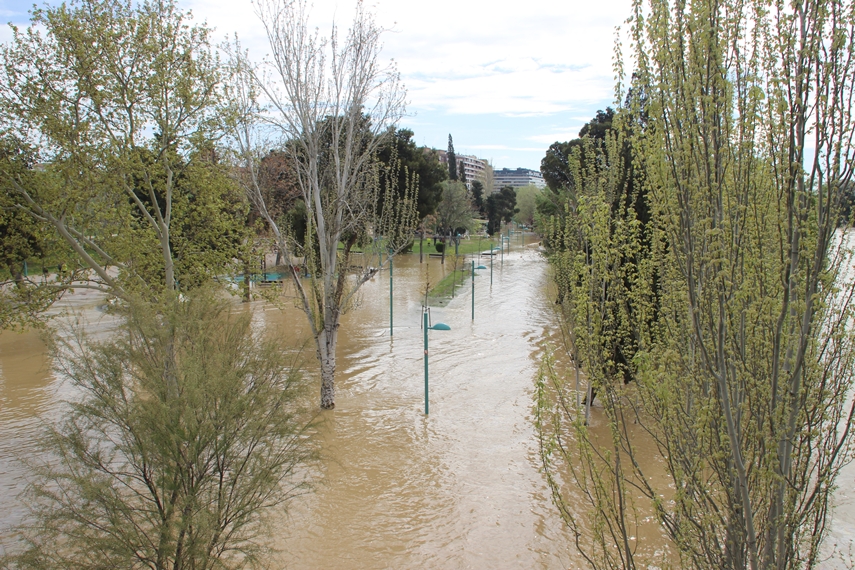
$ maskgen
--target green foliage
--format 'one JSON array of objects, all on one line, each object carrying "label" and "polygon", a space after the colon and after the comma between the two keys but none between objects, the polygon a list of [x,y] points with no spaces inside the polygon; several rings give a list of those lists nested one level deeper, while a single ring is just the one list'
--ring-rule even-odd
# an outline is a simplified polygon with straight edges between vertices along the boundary
[{"label": "green foliage", "polygon": [[41,442],[47,457],[29,491],[30,521],[21,531],[24,547],[9,561],[18,568],[225,568],[264,565],[265,516],[297,492],[302,484],[297,468],[311,456],[305,435],[306,417],[301,410],[302,377],[290,366],[276,340],[254,330],[249,312],[238,311],[203,288],[182,301],[173,300],[158,304],[134,303],[125,312],[125,323],[110,341],[96,342],[77,336],[58,347],[57,361],[61,372],[73,383],[81,397],[68,404],[60,419]]},{"label": "green foliage", "polygon": [[[219,64],[209,44],[209,29],[191,23],[172,1],[142,3],[85,0],[75,4],[34,10],[31,27],[24,31],[14,28],[12,41],[1,49],[0,116],[6,126],[6,138],[33,150],[25,168],[15,168],[10,158],[3,158],[0,176],[12,206],[49,228],[73,255],[80,287],[96,288],[117,296],[173,290],[177,284],[195,285],[224,270],[234,257],[246,215],[227,172],[217,161],[211,142],[216,135],[221,75]],[[70,285],[67,279],[41,285],[55,294]]]},{"label": "green foliage", "polygon": [[[587,154],[591,152],[602,160],[609,160],[607,154],[603,152],[606,136],[613,128],[615,113],[609,106],[605,111],[600,110],[594,118],[583,126],[579,134],[579,138],[566,142],[555,142],[550,146],[541,162],[541,170],[548,187],[537,198],[537,215],[544,220],[550,217],[563,217],[566,200],[574,200],[579,183],[574,177],[570,157],[575,152],[580,153],[579,159],[583,162],[591,164],[594,168],[607,166],[606,162],[599,165],[589,161]],[[623,154],[613,159],[624,161],[622,167],[629,177],[630,183],[624,194],[630,195],[639,193],[632,187],[635,182],[632,174],[632,152],[630,139],[623,139],[626,146]],[[593,144],[587,145],[582,143],[585,138],[592,140]],[[546,239],[546,245],[551,247],[551,243]]]},{"label": "green foliage", "polygon": [[468,192],[464,184],[458,181],[445,181],[443,185],[442,200],[436,209],[436,233],[443,235],[456,235],[460,230],[467,231],[473,226],[473,206]]},{"label": "green foliage", "polygon": [[515,204],[517,212],[513,215],[513,220],[519,224],[530,226],[534,224],[535,220],[537,203],[544,191],[533,185],[529,185],[515,190],[516,194],[516,202]]},{"label": "green foliage", "polygon": [[459,176],[458,167],[451,134],[449,134],[447,155],[448,167],[448,179],[452,181],[458,181]]},{"label": "green foliage", "polygon": [[406,187],[408,182],[404,177],[406,172],[410,175],[414,174],[418,175],[418,196],[417,209],[420,220],[434,213],[442,195],[442,182],[448,178],[448,174],[435,152],[426,147],[417,147],[413,140],[414,132],[408,129],[398,129],[387,134],[378,151],[378,158],[387,168],[391,165],[392,147],[397,149],[397,157],[400,162],[398,186],[398,192],[402,193]]},{"label": "green foliage", "polygon": [[517,212],[516,205],[517,196],[514,188],[510,186],[505,186],[497,193],[492,193],[487,199],[486,204],[486,208],[488,220],[487,229],[487,233],[492,235],[499,231],[502,221],[509,223]]},{"label": "green foliage", "polygon": [[[538,416],[544,460],[557,504],[577,536],[577,546],[594,567],[632,568],[647,564],[700,568],[812,568],[820,565],[834,480],[851,456],[852,389],[855,360],[851,235],[836,231],[844,190],[852,182],[850,165],[855,80],[846,65],[855,55],[852,2],[803,2],[789,9],[724,2],[674,4],[652,1],[645,8],[637,2],[631,24],[636,71],[627,109],[618,113],[599,158],[592,142],[569,154],[568,167],[576,188],[566,202],[564,219],[552,216],[555,267],[574,363],[603,402],[599,434],[586,425],[576,389],[547,369],[540,382]],[[654,516],[675,557],[649,552],[634,543],[645,512]],[[655,478],[644,445],[654,445],[664,466],[666,481]],[[621,137],[628,137],[634,160],[625,160]],[[568,479],[586,490],[575,497],[566,491]],[[816,144],[812,160],[806,161],[808,146]],[[622,384],[627,371],[637,384]]]},{"label": "green foliage", "polygon": [[[612,129],[615,113],[613,109],[609,107],[604,111],[600,110],[594,118],[583,126],[579,133],[579,138],[566,142],[555,142],[550,146],[541,162],[541,171],[548,188],[556,193],[562,190],[572,190],[577,184],[573,177],[570,159],[573,150],[578,148],[584,157],[583,138],[587,137],[599,143],[605,142],[606,132]],[[601,144],[594,144],[595,148],[599,148]]]},{"label": "green foliage", "polygon": [[485,215],[484,184],[479,180],[474,180],[472,183],[471,188],[473,204],[479,215]]}]

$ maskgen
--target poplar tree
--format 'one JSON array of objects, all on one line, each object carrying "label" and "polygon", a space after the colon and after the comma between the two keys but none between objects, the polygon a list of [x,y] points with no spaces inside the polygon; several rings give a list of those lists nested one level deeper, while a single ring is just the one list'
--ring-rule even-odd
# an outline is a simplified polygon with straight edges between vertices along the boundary
[{"label": "poplar tree", "polygon": [[[851,456],[852,390],[855,365],[850,236],[837,230],[843,191],[852,181],[855,7],[851,1],[745,2],[663,2],[636,3],[631,21],[634,87],[645,95],[630,100],[623,114],[646,117],[643,127],[629,132],[648,194],[651,224],[640,234],[637,216],[607,209],[605,195],[616,190],[614,174],[576,156],[584,197],[566,205],[567,221],[558,231],[569,252],[554,262],[571,298],[565,299],[578,357],[575,363],[589,385],[598,389],[603,405],[601,431],[586,426],[576,386],[544,367],[538,410],[543,456],[557,505],[577,536],[577,546],[594,567],[629,568],[663,562],[691,568],[815,568],[821,563],[835,478]],[[635,354],[626,366],[636,382],[625,386],[608,345],[629,333]],[[646,514],[652,515],[668,547],[657,552],[637,539]],[[654,445],[662,461],[655,468],[641,445]],[[613,319],[629,307],[636,319]],[[567,481],[579,482],[579,493],[567,488]],[[651,476],[664,467],[665,478]]]}]

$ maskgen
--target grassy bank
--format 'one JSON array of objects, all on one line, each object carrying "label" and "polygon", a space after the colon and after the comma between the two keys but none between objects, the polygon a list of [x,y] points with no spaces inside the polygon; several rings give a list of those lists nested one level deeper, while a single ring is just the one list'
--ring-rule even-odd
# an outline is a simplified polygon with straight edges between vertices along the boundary
[{"label": "grassy bank", "polygon": [[467,284],[471,274],[471,266],[465,266],[452,272],[447,275],[435,286],[429,291],[428,295],[429,301],[447,302],[452,296],[452,291],[459,289],[462,285]]},{"label": "grassy bank", "polygon": [[[474,254],[483,251],[488,251],[492,245],[497,247],[499,242],[498,237],[492,239],[485,237],[480,238],[476,236],[468,239],[461,239],[458,249],[458,254],[463,255]],[[422,252],[424,255],[437,254],[436,243],[433,239],[425,238],[422,243]],[[410,253],[419,254],[420,243],[418,237],[414,242]],[[453,241],[449,243],[445,253],[447,257],[454,254],[455,247]],[[354,248],[353,252],[361,252],[359,248]],[[379,246],[376,251],[381,251],[383,246]],[[340,244],[339,249],[344,248]]]}]

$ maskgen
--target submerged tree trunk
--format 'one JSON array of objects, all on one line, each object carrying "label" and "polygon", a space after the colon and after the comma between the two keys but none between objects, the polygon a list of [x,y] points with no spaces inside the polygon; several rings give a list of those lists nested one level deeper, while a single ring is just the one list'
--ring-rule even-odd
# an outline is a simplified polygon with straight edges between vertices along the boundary
[{"label": "submerged tree trunk", "polygon": [[324,330],[316,337],[317,353],[321,368],[321,376],[320,407],[323,409],[335,409],[335,386],[334,381],[336,366],[336,349],[338,326],[337,325],[329,329]]}]

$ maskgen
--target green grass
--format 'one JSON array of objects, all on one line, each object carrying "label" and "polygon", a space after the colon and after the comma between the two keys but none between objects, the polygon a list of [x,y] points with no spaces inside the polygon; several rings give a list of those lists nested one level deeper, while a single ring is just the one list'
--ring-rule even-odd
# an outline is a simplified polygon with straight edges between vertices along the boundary
[{"label": "green grass", "polygon": [[[458,254],[465,255],[477,253],[490,250],[491,242],[490,238],[479,238],[476,236],[469,239],[461,239],[458,249]],[[434,254],[438,253],[432,238],[429,246],[427,238],[423,243],[423,247],[422,251],[424,255]],[[419,254],[419,241],[417,238],[413,244],[412,253]],[[446,251],[446,257],[454,254],[454,245],[452,241]],[[492,246],[498,246],[498,239],[493,239]]]},{"label": "green grass", "polygon": [[[41,278],[43,275],[43,266],[46,265],[49,273],[53,274],[58,271],[58,266],[61,265],[62,261],[56,262],[58,261],[48,260],[47,262],[34,260],[28,260],[27,267],[27,273],[28,277],[33,278],[37,277]],[[12,278],[9,268],[5,267],[0,269],[0,281],[8,280]],[[72,266],[69,262],[67,267],[71,268]]]},{"label": "green grass", "polygon": [[466,283],[471,273],[471,267],[465,265],[465,267],[452,272],[447,275],[435,286],[428,292],[428,298],[436,300],[450,298],[452,294],[452,289],[457,288]]},{"label": "green grass", "polygon": [[[479,238],[477,236],[467,239],[461,239],[458,249],[458,254],[463,255],[475,254],[484,251],[488,251],[492,245],[498,247],[498,238],[491,239],[483,237]],[[437,254],[441,253],[436,250],[434,239],[425,239],[422,243],[422,252],[424,255]],[[412,250],[408,253],[419,254],[419,240],[417,237],[413,243]],[[454,254],[454,243],[452,241],[446,251],[446,257]],[[361,248],[353,247],[353,253],[362,252]],[[339,250],[343,249],[343,245],[339,244]],[[382,250],[382,245],[378,250]]]}]

